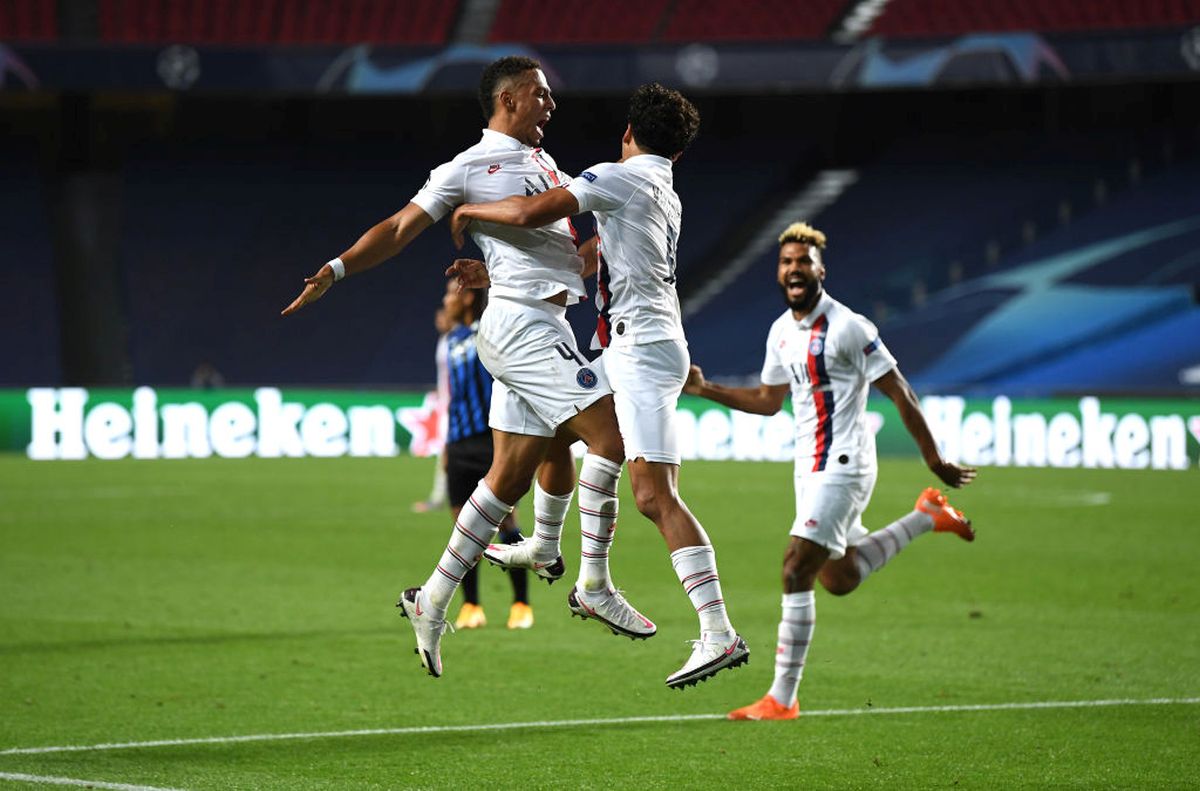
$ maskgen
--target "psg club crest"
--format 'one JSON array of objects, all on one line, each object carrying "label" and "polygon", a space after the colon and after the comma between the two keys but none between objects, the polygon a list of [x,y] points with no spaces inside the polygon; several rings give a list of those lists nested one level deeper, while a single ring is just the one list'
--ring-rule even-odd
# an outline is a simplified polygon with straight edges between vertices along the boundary
[{"label": "psg club crest", "polygon": [[818,337],[812,339],[809,346],[810,355],[817,356],[822,354],[824,346],[822,338]]},{"label": "psg club crest", "polygon": [[576,376],[577,382],[582,388],[590,390],[595,388],[598,383],[598,376],[589,368],[585,367],[581,367],[578,371]]}]

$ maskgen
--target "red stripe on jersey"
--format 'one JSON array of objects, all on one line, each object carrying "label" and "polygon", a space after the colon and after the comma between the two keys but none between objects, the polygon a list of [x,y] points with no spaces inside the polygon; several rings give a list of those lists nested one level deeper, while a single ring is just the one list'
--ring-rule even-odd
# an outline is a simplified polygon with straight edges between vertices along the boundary
[{"label": "red stripe on jersey", "polygon": [[541,160],[540,155],[542,149],[538,148],[533,149],[532,158],[539,167],[548,175],[555,186],[561,186],[556,172],[545,165]]},{"label": "red stripe on jersey", "polygon": [[824,350],[828,321],[826,316],[822,315],[814,323],[810,336],[807,364],[817,416],[817,428],[815,434],[814,461],[813,472],[824,470],[832,442],[832,394],[818,389],[828,383],[828,374],[825,367]]}]

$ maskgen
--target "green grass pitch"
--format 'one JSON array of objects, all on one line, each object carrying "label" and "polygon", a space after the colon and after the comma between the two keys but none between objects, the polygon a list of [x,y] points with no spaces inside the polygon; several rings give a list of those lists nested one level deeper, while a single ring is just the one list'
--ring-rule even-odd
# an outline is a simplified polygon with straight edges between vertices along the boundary
[{"label": "green grass pitch", "polygon": [[[571,620],[564,601],[571,582],[531,587],[537,625],[526,633],[505,630],[508,583],[495,569],[483,569],[482,592],[490,626],[444,639],[445,677],[428,678],[412,652],[412,632],[392,606],[400,590],[425,580],[449,533],[447,513],[412,515],[408,505],[427,493],[433,462],[414,459],[34,463],[0,456],[0,787],[26,787],[3,777],[22,774],[165,788],[208,789],[557,788],[1180,788],[1200,785],[1200,533],[1196,473],[984,469],[977,483],[952,498],[979,527],[974,545],[948,535],[924,535],[849,598],[817,593],[818,624],[801,692],[802,719],[786,723],[731,723],[713,717],[761,696],[770,682],[779,604],[779,566],[793,507],[789,464],[688,462],[681,490],[714,539],[731,618],[751,646],[751,664],[679,693],[662,682],[686,657],[696,622],[654,527],[635,512],[626,480],[612,565],[615,578],[635,604],[659,623],[659,635],[645,643],[616,638],[594,622]],[[916,461],[885,460],[866,523],[876,529],[907,510],[930,477]],[[460,730],[21,753],[12,748],[308,733],[466,725]],[[935,709],[986,704],[1152,699],[1194,702],[970,711]],[[656,717],[672,720],[474,729],[489,724]],[[568,521],[564,549],[573,579],[578,548],[577,516]]]}]

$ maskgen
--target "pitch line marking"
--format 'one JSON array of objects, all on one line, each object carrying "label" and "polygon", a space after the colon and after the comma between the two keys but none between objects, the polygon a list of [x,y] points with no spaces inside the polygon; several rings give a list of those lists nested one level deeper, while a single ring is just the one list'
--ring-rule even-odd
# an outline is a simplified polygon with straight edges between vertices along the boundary
[{"label": "pitch line marking", "polygon": [[45,776],[16,773],[0,773],[0,780],[5,780],[47,785],[73,786],[100,789],[111,789],[117,791],[181,791],[177,789],[89,780],[52,776]]},{"label": "pitch line marking", "polygon": [[[0,756],[102,751],[144,748],[338,738],[366,736],[407,735],[580,727],[667,722],[725,720],[725,714],[692,714],[688,715],[656,715],[607,718],[405,727],[297,733],[264,734],[153,740],[149,741],[0,749]],[[1200,697],[1180,698],[1118,699],[1066,701],[1041,701],[1009,703],[895,707],[874,707],[858,709],[836,709],[804,711],[803,718],[875,715],[1003,711],[1154,705],[1200,705]]]}]

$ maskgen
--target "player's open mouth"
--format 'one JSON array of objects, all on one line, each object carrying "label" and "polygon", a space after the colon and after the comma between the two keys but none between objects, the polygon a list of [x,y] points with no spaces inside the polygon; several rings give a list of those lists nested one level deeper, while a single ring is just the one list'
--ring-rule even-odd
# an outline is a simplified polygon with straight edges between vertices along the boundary
[{"label": "player's open mouth", "polygon": [[539,131],[544,133],[544,128],[548,123],[550,119],[549,114],[539,121],[536,125]]},{"label": "player's open mouth", "polygon": [[807,283],[801,280],[791,280],[786,285],[786,289],[789,299],[800,298],[807,292]]}]

